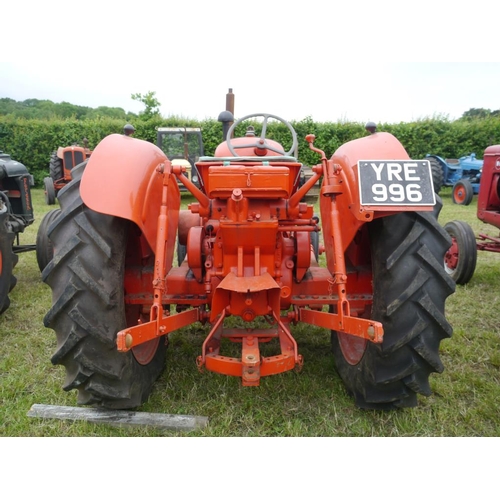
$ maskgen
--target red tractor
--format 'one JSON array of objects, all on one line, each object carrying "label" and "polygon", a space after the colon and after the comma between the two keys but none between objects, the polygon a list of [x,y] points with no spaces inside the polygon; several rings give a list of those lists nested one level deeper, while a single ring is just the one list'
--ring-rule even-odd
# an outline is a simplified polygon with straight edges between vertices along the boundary
[{"label": "red tractor", "polygon": [[88,147],[88,142],[85,138],[83,148],[77,144],[69,147],[59,147],[51,156],[49,166],[49,172],[50,176],[44,178],[44,183],[45,199],[47,204],[51,205],[55,204],[56,198],[58,193],[66,184],[70,182],[72,178],[71,173],[74,167],[89,158],[92,152]]},{"label": "red tractor", "polygon": [[[54,255],[41,275],[51,288],[53,305],[44,319],[45,325],[55,330],[58,346],[51,362],[65,366],[67,374],[64,390],[78,390],[78,403],[118,409],[141,406],[164,366],[169,334],[195,322],[206,325],[205,340],[196,361],[199,368],[241,378],[242,386],[257,386],[261,378],[301,368],[304,363],[292,327],[300,322],[330,330],[333,353],[339,374],[359,407],[384,409],[417,405],[417,394],[430,395],[429,374],[444,370],[439,357],[439,342],[453,333],[444,315],[445,301],[456,285],[443,268],[443,258],[452,241],[436,220],[441,206],[434,193],[428,160],[411,160],[395,136],[382,132],[343,144],[330,159],[314,145],[314,135],[306,138],[311,149],[319,154],[319,164],[312,167],[314,174],[301,186],[301,164],[291,153],[297,150],[297,136],[290,123],[271,114],[249,115],[233,123],[213,156],[200,158],[196,165],[200,178],[200,188],[190,181],[180,165],[174,166],[156,145],[114,133],[102,140],[88,161],[72,171],[73,180],[60,195],[61,214],[49,226]],[[291,134],[290,150],[267,137],[269,119],[281,121]],[[243,121],[260,117],[262,131],[233,139],[233,131]],[[320,218],[303,197],[321,177]],[[186,210],[180,210],[179,180],[196,199]],[[185,247],[185,258],[174,266],[176,246]],[[242,347],[238,356],[224,350],[235,343]],[[325,253],[325,265],[318,264],[318,255]],[[323,243],[312,237],[322,231]]]},{"label": "red tractor", "polygon": [[[445,228],[452,238],[452,245],[446,254],[444,262],[446,270],[457,284],[465,284],[469,282],[473,275],[476,267],[478,250],[494,252],[500,252],[500,237],[481,233],[476,237],[472,228],[464,221],[457,220],[446,223]],[[483,164],[478,196],[477,213],[478,219],[497,228],[500,228],[500,144],[486,148],[483,158]]]}]

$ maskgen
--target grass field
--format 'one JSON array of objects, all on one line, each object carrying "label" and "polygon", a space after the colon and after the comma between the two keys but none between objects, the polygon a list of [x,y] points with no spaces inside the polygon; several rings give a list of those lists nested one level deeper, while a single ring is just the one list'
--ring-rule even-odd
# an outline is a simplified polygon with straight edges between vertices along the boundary
[{"label": "grass field", "polygon": [[[164,373],[158,381],[150,398],[139,410],[147,412],[200,415],[209,417],[209,427],[189,434],[195,436],[500,436],[500,418],[498,411],[500,403],[500,302],[499,293],[500,255],[479,251],[476,273],[468,285],[459,287],[446,303],[446,314],[454,329],[453,337],[441,343],[441,354],[445,369],[443,374],[431,376],[432,397],[419,399],[419,407],[387,412],[358,410],[347,393],[334,367],[328,331],[306,326],[295,327],[294,333],[305,361],[302,373],[291,372],[262,379],[260,388],[244,388],[238,379],[207,372],[200,374],[195,363],[207,330],[196,324],[172,334]],[[33,404],[76,406],[76,394],[62,391],[65,376],[63,367],[51,365],[50,359],[56,345],[54,332],[43,327],[43,318],[52,303],[50,289],[41,281],[34,251],[20,255],[15,271],[18,283],[10,295],[11,307],[0,318],[0,436],[173,436],[177,434],[144,429],[122,429],[90,423],[34,419],[25,415]],[[444,206],[439,220],[443,224],[455,218],[470,222],[475,231],[499,232],[476,219],[476,197],[470,207],[452,205],[449,188],[442,192]],[[33,190],[36,222],[21,235],[21,244],[35,243],[37,228],[44,214],[52,208],[45,205],[42,190]]]}]

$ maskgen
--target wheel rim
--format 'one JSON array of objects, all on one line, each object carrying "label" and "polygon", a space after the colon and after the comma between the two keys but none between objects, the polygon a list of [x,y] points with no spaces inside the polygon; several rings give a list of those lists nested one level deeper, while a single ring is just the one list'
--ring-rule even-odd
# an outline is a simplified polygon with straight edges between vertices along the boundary
[{"label": "wheel rim", "polygon": [[160,342],[161,338],[157,338],[132,348],[132,352],[137,362],[142,365],[146,365],[150,363],[154,357]]},{"label": "wheel rim", "polygon": [[[161,336],[136,346],[131,349],[133,356],[140,365],[147,365],[152,361],[159,346]],[[126,320],[127,326],[132,326],[149,321],[149,317],[147,314],[141,313],[140,308],[132,305],[133,306],[126,306]]]},{"label": "wheel rim", "polygon": [[366,350],[367,345],[367,341],[365,339],[344,333],[338,332],[337,334],[340,348],[345,359],[347,363],[351,365],[355,365],[360,362]]},{"label": "wheel rim", "polygon": [[450,275],[454,273],[457,267],[459,258],[458,251],[458,245],[456,239],[452,237],[452,245],[446,253],[444,259],[444,264],[446,272]]},{"label": "wheel rim", "polygon": [[464,187],[463,186],[460,186],[456,187],[453,194],[454,198],[457,203],[457,204],[461,204],[465,201],[466,197],[466,191]]}]

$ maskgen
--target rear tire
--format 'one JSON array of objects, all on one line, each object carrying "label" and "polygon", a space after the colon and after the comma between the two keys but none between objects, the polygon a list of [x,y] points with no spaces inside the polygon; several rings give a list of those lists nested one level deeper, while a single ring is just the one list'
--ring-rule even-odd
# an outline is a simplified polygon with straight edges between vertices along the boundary
[{"label": "rear tire", "polygon": [[430,163],[432,175],[434,191],[438,195],[440,191],[444,184],[444,174],[443,169],[441,165],[437,159],[432,157],[428,157],[427,159]]},{"label": "rear tire", "polygon": [[51,156],[49,166],[49,174],[52,179],[54,183],[63,178],[64,174],[63,173],[63,166],[62,159],[58,157],[56,151]]},{"label": "rear tire", "polygon": [[54,329],[57,337],[57,349],[52,358],[52,364],[62,364],[66,370],[66,380],[63,388],[67,391],[74,389],[78,390],[78,404],[118,409],[126,409],[138,407],[146,400],[156,379],[164,368],[166,349],[166,339],[161,337],[126,353],[118,352],[116,345],[117,332],[138,322],[141,306],[126,306],[124,299],[125,263],[130,257],[127,249],[136,247],[138,241],[136,227],[127,220],[94,212],[82,203],[79,190],[80,181],[86,162],[72,170],[73,180],[59,192],[61,213],[50,227],[49,236],[53,244],[54,257],[42,272],[42,279],[52,288],[52,306],[44,319],[45,326]]},{"label": "rear tire", "polygon": [[470,204],[473,198],[474,194],[474,189],[470,181],[466,179],[463,179],[455,183],[452,189],[452,199],[453,203],[466,206]]},{"label": "rear tire", "polygon": [[13,274],[13,270],[18,260],[18,256],[13,251],[13,243],[15,235],[10,229],[7,223],[9,215],[6,206],[4,211],[0,213],[0,314],[6,311],[10,305],[10,300],[8,295],[16,284],[17,280]]},{"label": "rear tire", "polygon": [[442,339],[450,337],[453,331],[444,315],[445,298],[455,290],[455,284],[444,270],[442,264],[444,255],[450,244],[449,236],[437,222],[437,216],[441,207],[440,200],[436,212],[408,212],[378,219],[370,223],[369,230],[372,256],[373,298],[371,319],[382,322],[384,329],[384,339],[382,344],[376,344],[342,333],[332,331],[332,347],[337,369],[357,405],[362,408],[373,409],[389,409],[399,407],[412,407],[417,405],[417,394],[430,395],[429,375],[433,372],[443,372],[443,366],[439,356],[439,346]]},{"label": "rear tire", "polygon": [[463,285],[469,282],[474,274],[477,262],[477,245],[474,232],[467,222],[457,220],[449,222],[444,226],[446,230],[452,239],[452,245],[445,255],[444,262],[445,270],[458,285]]}]

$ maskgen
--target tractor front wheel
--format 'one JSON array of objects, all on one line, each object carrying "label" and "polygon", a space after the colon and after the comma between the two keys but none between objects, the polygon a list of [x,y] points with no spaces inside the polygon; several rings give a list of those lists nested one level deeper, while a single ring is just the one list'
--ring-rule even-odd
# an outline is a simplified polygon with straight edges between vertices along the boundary
[{"label": "tractor front wheel", "polygon": [[61,211],[60,209],[55,209],[48,212],[42,219],[36,237],[36,256],[39,269],[42,273],[43,270],[53,257],[53,246],[48,234],[49,227]]},{"label": "tractor front wheel", "polygon": [[82,203],[79,190],[80,182],[86,163],[82,163],[72,171],[73,180],[60,191],[61,214],[51,223],[49,236],[53,244],[54,256],[42,273],[42,279],[52,288],[52,306],[44,319],[45,326],[54,329],[57,337],[57,349],[52,358],[52,364],[62,364],[66,370],[65,390],[77,389],[78,393],[78,404],[118,409],[126,409],[138,407],[146,400],[156,379],[164,368],[166,349],[166,338],[158,338],[126,353],[118,352],[116,344],[117,332],[137,323],[142,318],[142,305],[126,305],[124,295],[126,267],[141,265],[139,232],[134,224],[124,219],[94,212]]},{"label": "tractor front wheel", "polygon": [[349,392],[353,396],[358,407],[370,409],[389,409],[397,407],[411,407],[417,405],[417,394],[430,395],[429,375],[433,372],[443,372],[443,366],[439,356],[439,347],[441,340],[451,336],[452,330],[444,315],[445,299],[455,290],[455,284],[444,270],[442,264],[444,255],[450,244],[450,237],[437,221],[437,216],[441,207],[440,200],[435,212],[407,212],[378,219],[370,223],[368,229],[371,243],[373,290],[373,301],[371,314],[365,315],[383,324],[384,334],[383,344],[377,344],[340,332],[332,331],[332,347],[337,369]]},{"label": "tractor front wheel", "polygon": [[9,292],[13,289],[16,283],[16,279],[13,273],[13,269],[17,263],[18,257],[13,251],[14,234],[7,225],[8,217],[8,212],[5,205],[3,211],[0,208],[0,315],[10,306],[10,300],[8,296]]},{"label": "tractor front wheel", "polygon": [[473,198],[474,193],[474,189],[470,181],[466,179],[463,179],[455,183],[452,189],[452,199],[453,203],[466,206],[470,204]]},{"label": "tractor front wheel", "polygon": [[452,244],[445,255],[444,262],[444,266],[446,271],[458,285],[468,284],[474,273],[477,261],[477,245],[475,235],[473,230],[466,222],[457,220],[446,223],[444,227],[452,239]]},{"label": "tractor front wheel", "polygon": [[45,200],[47,205],[54,205],[56,200],[56,196],[54,183],[51,177],[45,177],[44,180],[44,186]]}]

